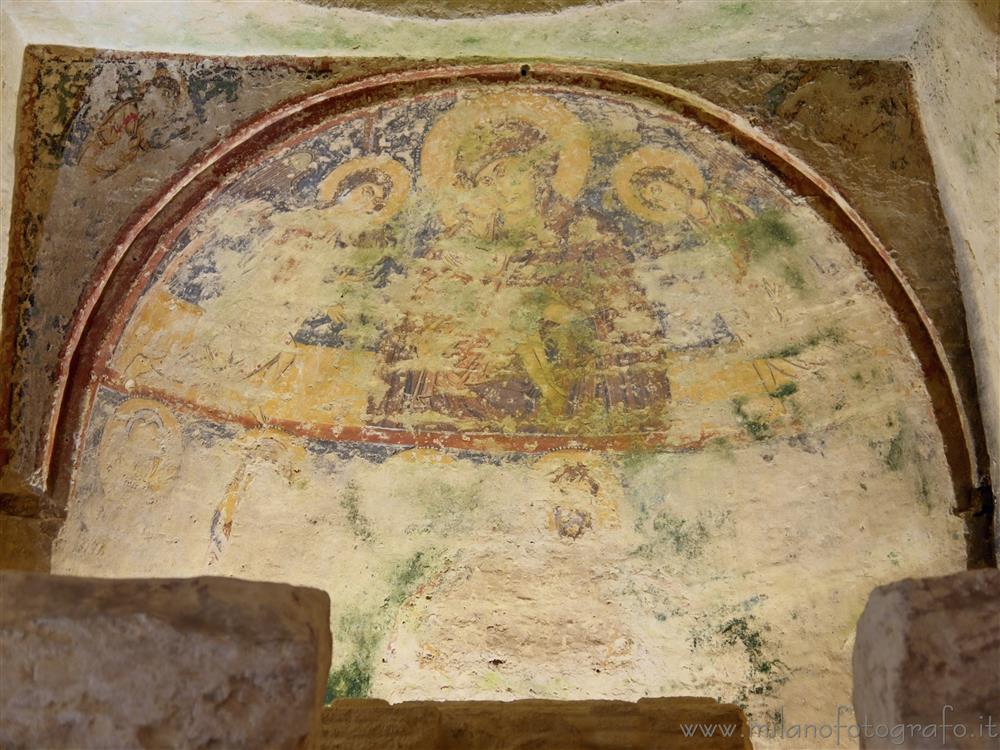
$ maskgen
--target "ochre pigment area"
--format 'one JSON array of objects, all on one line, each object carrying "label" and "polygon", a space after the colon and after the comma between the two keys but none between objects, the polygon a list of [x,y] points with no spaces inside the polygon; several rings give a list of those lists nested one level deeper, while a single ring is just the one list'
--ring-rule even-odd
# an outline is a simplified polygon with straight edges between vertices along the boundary
[{"label": "ochre pigment area", "polygon": [[[829,722],[849,699],[853,626],[872,586],[905,576],[950,572],[964,567],[964,544],[941,442],[918,364],[890,308],[837,233],[769,171],[714,132],[648,101],[578,88],[539,84],[448,88],[355,110],[259,154],[160,240],[159,261],[99,371],[67,518],[52,557],[56,572],[123,576],[217,574],[293,582],[327,589],[333,602],[334,662],[327,697],[372,696],[388,699],[636,698],[664,695],[707,695],[740,704],[753,718]],[[116,169],[123,153],[98,143],[80,157],[93,171]]]}]

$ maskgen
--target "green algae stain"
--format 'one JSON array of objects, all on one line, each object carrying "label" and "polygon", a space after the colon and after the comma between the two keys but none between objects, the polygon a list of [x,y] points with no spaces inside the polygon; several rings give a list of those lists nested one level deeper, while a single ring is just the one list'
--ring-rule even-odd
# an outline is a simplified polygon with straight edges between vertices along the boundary
[{"label": "green algae stain", "polygon": [[770,351],[762,355],[761,359],[785,359],[798,356],[809,350],[817,347],[824,343],[839,344],[843,342],[844,338],[842,333],[837,327],[827,327],[805,338],[791,343],[778,349]]},{"label": "green algae stain", "polygon": [[641,546],[638,551],[641,556],[651,556],[657,546],[664,545],[672,549],[674,553],[690,558],[694,558],[700,556],[709,537],[709,531],[701,520],[689,524],[686,520],[674,516],[665,511],[660,511],[655,517],[652,524],[655,537],[655,541]]},{"label": "green algae stain", "polygon": [[774,697],[778,689],[788,681],[791,670],[775,653],[775,649],[767,634],[771,627],[765,623],[760,623],[750,609],[767,597],[762,595],[748,600],[738,607],[724,606],[713,612],[699,616],[700,624],[691,631],[690,646],[692,651],[711,649],[737,650],[743,653],[748,664],[745,679],[734,695],[726,696],[726,700],[737,704],[750,715],[750,703]]},{"label": "green algae stain", "polygon": [[347,659],[339,666],[330,671],[323,700],[327,703],[339,698],[364,698],[370,695],[379,648],[399,608],[414,592],[431,569],[433,556],[426,552],[419,551],[395,566],[388,575],[389,591],[381,606],[366,610],[350,610],[340,617],[334,632],[336,644],[350,653]]},{"label": "green algae stain", "polygon": [[719,7],[720,12],[724,15],[733,18],[737,18],[742,17],[747,18],[753,15],[753,11],[752,4],[747,0],[739,2],[724,4]]},{"label": "green algae stain", "polygon": [[330,672],[327,682],[324,697],[324,703],[329,703],[338,698],[365,698],[370,694],[372,679],[371,665],[365,660],[355,658],[348,663]]},{"label": "green algae stain", "polygon": [[401,604],[409,597],[430,568],[430,563],[425,553],[417,551],[414,555],[398,565],[391,576],[391,587],[387,602],[392,605],[397,606]]},{"label": "green algae stain", "polygon": [[770,437],[772,433],[771,428],[762,415],[750,413],[746,408],[747,398],[742,396],[732,400],[732,405],[737,419],[747,434],[755,440],[764,440]]},{"label": "green algae stain", "polygon": [[769,209],[752,218],[741,222],[726,223],[720,227],[721,239],[731,246],[736,246],[744,252],[748,260],[756,260],[766,257],[777,249],[794,247],[798,241],[796,233],[780,211]]},{"label": "green algae stain", "polygon": [[791,381],[782,384],[774,390],[769,392],[769,397],[777,399],[784,399],[796,393],[798,389],[797,383]]},{"label": "green algae stain", "polygon": [[785,282],[789,287],[798,291],[803,291],[806,287],[806,280],[804,275],[800,269],[792,265],[785,265],[782,271],[782,275]]},{"label": "green algae stain", "polygon": [[338,698],[359,698],[368,696],[372,685],[374,664],[377,648],[384,634],[384,620],[379,610],[369,611],[352,610],[342,615],[338,622],[335,632],[337,643],[348,647],[352,653],[344,664],[332,670],[328,677],[324,699],[326,703]]},{"label": "green algae stain", "polygon": [[905,436],[901,427],[900,429],[890,440],[884,458],[884,463],[890,471],[896,472],[901,471],[905,464],[907,459],[904,449]]},{"label": "green algae stain", "polygon": [[[646,559],[662,556],[664,552],[691,559],[700,557],[711,538],[713,529],[722,528],[729,520],[729,512],[719,514],[701,513],[693,521],[676,516],[666,510],[659,510],[648,525],[650,510],[648,504],[642,503],[635,524],[635,531],[642,533],[647,526],[651,526],[646,541],[633,551],[633,555]],[[656,504],[662,503],[661,497]]]},{"label": "green algae stain", "polygon": [[344,510],[348,524],[355,535],[364,542],[371,542],[374,537],[370,520],[361,511],[359,505],[360,498],[358,489],[355,483],[350,482],[342,493],[339,506]]},{"label": "green algae stain", "polygon": [[731,618],[720,627],[718,632],[726,646],[741,645],[747,657],[749,664],[747,677],[750,684],[741,687],[736,702],[745,709],[751,696],[772,696],[787,680],[787,666],[779,659],[767,654],[767,647],[762,628],[757,625],[753,616]]},{"label": "green algae stain", "polygon": [[247,42],[260,46],[271,44],[281,47],[296,49],[338,49],[359,47],[365,40],[360,37],[348,34],[337,23],[318,24],[315,19],[303,20],[288,24],[271,23],[255,16],[248,16],[237,30],[237,34]]}]

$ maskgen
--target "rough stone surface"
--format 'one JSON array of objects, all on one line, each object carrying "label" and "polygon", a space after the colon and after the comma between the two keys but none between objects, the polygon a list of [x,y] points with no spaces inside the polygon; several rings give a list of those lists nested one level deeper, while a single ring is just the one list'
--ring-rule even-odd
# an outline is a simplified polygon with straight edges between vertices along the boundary
[{"label": "rough stone surface", "polygon": [[61,521],[54,519],[44,519],[29,517],[14,516],[0,513],[0,568],[5,569],[48,572],[50,568],[51,547]]},{"label": "rough stone surface", "polygon": [[528,700],[508,702],[411,702],[393,705],[380,700],[337,700],[323,712],[322,750],[380,750],[391,747],[400,750],[493,750],[517,748],[599,750],[671,748],[675,750],[751,748],[747,720],[738,707],[703,698],[642,699],[636,703],[613,701],[556,701]]},{"label": "rough stone surface", "polygon": [[286,585],[217,578],[134,580],[87,579],[8,571],[0,573],[0,714],[0,746],[7,748],[210,748],[303,748],[319,725],[322,688],[330,662],[329,599],[324,592]]},{"label": "rough stone surface", "polygon": [[[905,747],[912,748],[1000,748],[1000,569],[984,569],[935,578],[911,579],[876,588],[858,623],[854,654],[854,708],[859,724],[867,721],[874,733],[885,726],[887,737],[863,737],[861,748]],[[920,726],[919,736],[893,737],[891,728],[909,724]],[[943,722],[964,727],[960,730],[942,728]]]}]

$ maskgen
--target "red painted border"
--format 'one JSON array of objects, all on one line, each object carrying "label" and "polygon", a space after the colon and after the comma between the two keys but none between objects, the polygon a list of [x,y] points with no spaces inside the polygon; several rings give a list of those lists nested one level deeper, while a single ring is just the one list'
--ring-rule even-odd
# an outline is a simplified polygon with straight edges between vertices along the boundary
[{"label": "red painted border", "polygon": [[[681,89],[632,75],[592,68],[549,64],[528,66],[516,63],[427,69],[365,78],[283,104],[258,117],[230,137],[190,161],[155,199],[142,208],[119,236],[94,275],[72,323],[59,363],[54,404],[38,460],[48,489],[57,502],[66,503],[77,455],[101,372],[116,338],[161,258],[160,239],[174,233],[188,215],[222,185],[238,176],[266,150],[277,147],[341,114],[397,98],[450,87],[479,83],[571,86],[650,99],[712,128],[763,162],[830,222],[863,264],[898,317],[921,363],[943,440],[960,510],[964,510],[978,474],[967,420],[958,396],[956,382],[932,323],[884,246],[852,207],[827,181],[778,143],[754,129],[744,119]],[[447,445],[454,441],[430,434],[409,444]],[[543,450],[580,445],[588,441],[545,435],[559,440]],[[395,442],[370,428],[358,432],[369,440]],[[538,443],[534,436],[516,436],[521,440]],[[455,447],[469,447],[461,437]]]}]

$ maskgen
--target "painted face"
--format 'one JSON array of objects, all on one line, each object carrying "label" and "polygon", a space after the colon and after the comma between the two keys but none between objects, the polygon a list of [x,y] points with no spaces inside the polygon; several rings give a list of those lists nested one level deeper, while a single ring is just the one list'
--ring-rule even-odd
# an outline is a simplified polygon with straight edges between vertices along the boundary
[{"label": "painted face", "polygon": [[649,221],[664,224],[676,223],[688,218],[700,221],[707,217],[708,211],[703,199],[705,188],[704,178],[695,164],[686,156],[670,150],[651,148],[641,148],[624,158],[614,170],[613,181],[620,201],[634,213]]},{"label": "painted face", "polygon": [[531,169],[530,161],[522,155],[499,158],[490,162],[476,175],[474,186],[468,193],[464,205],[465,214],[471,232],[479,236],[492,236],[502,229],[515,229],[522,228],[538,217],[538,198],[540,187]]},{"label": "painted face", "polygon": [[640,178],[637,192],[643,202],[653,210],[672,213],[681,217],[690,214],[697,218],[704,218],[704,204],[697,198],[694,186],[675,173],[660,171],[652,171],[636,176]]},{"label": "painted face", "polygon": [[602,457],[590,452],[568,450],[549,453],[537,462],[533,468],[546,482],[547,526],[557,537],[573,540],[602,529],[616,528],[620,525],[619,506],[624,498],[621,481],[610,464]]},{"label": "painted face", "polygon": [[585,129],[576,117],[556,101],[536,95],[518,92],[487,96],[460,102],[436,122],[427,137],[421,156],[421,172],[434,197],[440,219],[444,225],[479,237],[494,238],[502,231],[529,229],[543,219],[543,199],[547,192],[571,200],[582,188],[590,162],[589,140]]},{"label": "painted face", "polygon": [[327,176],[319,185],[317,199],[328,209],[331,228],[347,234],[377,227],[389,220],[400,210],[409,192],[410,176],[406,169],[398,162],[384,155],[377,155],[351,160],[341,165]]},{"label": "painted face", "polygon": [[346,194],[338,203],[347,211],[370,214],[376,212],[384,203],[387,192],[384,186],[374,183],[365,183]]}]

